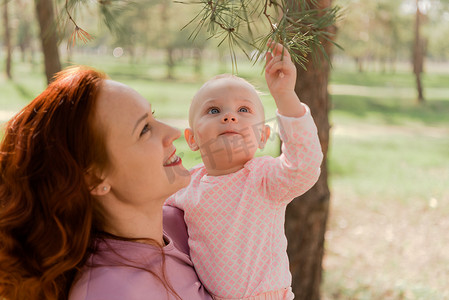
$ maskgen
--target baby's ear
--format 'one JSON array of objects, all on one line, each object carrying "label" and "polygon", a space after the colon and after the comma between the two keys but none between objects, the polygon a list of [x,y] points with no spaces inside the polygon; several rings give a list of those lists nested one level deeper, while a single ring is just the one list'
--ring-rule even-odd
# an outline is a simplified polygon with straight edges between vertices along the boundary
[{"label": "baby's ear", "polygon": [[200,149],[199,148],[194,139],[194,134],[192,129],[190,128],[186,128],[184,132],[184,136],[187,143],[192,151],[196,151]]},{"label": "baby's ear", "polygon": [[261,131],[259,145],[259,149],[263,149],[270,136],[271,130],[270,126],[268,125],[264,125]]}]

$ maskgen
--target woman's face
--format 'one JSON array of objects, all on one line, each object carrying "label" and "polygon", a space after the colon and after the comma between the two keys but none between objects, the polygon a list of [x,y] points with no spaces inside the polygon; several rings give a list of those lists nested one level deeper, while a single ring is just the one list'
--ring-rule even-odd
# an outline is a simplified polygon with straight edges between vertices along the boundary
[{"label": "woman's face", "polygon": [[184,168],[179,157],[174,154],[176,150],[172,142],[181,135],[178,130],[155,119],[152,113],[151,105],[139,93],[127,86],[111,80],[105,80],[99,94],[96,110],[96,124],[101,127],[106,136],[105,141],[109,157],[110,168],[102,177],[103,181],[101,185],[109,187],[108,194],[115,197],[120,201],[135,206],[145,205],[149,203],[162,203],[166,198],[180,189],[188,185],[190,178],[189,172]]}]

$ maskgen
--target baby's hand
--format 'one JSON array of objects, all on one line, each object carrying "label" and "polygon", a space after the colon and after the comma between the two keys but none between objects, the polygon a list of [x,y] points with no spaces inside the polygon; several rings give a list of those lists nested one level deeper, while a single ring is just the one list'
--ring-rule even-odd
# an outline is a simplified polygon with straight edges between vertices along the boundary
[{"label": "baby's hand", "polygon": [[268,87],[271,93],[274,98],[280,97],[294,92],[296,81],[296,68],[288,52],[281,44],[270,41],[268,43],[268,47],[272,52],[268,51],[266,55],[266,59],[265,76]]},{"label": "baby's hand", "polygon": [[269,90],[275,101],[280,114],[287,117],[301,117],[306,113],[306,109],[301,103],[295,91],[296,77],[297,77],[296,68],[289,53],[281,44],[270,41],[268,46],[272,51],[267,53],[266,58],[265,77]]}]

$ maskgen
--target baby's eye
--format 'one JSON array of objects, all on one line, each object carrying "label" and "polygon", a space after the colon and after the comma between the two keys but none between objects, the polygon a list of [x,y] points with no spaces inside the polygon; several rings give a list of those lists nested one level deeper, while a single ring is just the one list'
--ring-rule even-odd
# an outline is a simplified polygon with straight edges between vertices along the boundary
[{"label": "baby's eye", "polygon": [[216,114],[220,112],[221,111],[217,108],[211,108],[208,110],[208,114]]},{"label": "baby's eye", "polygon": [[145,133],[149,132],[151,128],[150,127],[148,123],[146,124],[145,125],[140,134],[140,137],[144,135]]},{"label": "baby's eye", "polygon": [[245,107],[240,107],[238,110],[238,112],[250,112],[249,108]]}]

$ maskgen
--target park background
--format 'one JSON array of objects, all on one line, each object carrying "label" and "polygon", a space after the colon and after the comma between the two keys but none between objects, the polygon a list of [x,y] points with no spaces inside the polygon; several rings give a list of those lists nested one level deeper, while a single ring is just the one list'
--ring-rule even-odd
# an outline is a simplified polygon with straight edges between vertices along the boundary
[{"label": "park background", "polygon": [[[447,2],[442,0],[400,0],[390,1],[336,0],[332,3],[341,6],[336,42],[344,49],[334,48],[329,86],[331,108],[329,116],[331,126],[328,158],[331,199],[325,241],[321,299],[449,299],[449,186],[449,13]],[[262,72],[264,64],[251,62],[237,49],[237,69],[233,68],[226,44],[217,48],[218,41],[199,35],[195,41],[189,40],[189,27],[181,30],[195,15],[197,7],[166,1],[136,1],[136,5],[117,14],[117,23],[123,25],[121,34],[111,33],[100,16],[96,1],[85,1],[73,9],[72,14],[77,23],[94,38],[87,43],[77,42],[72,44],[71,35],[74,29],[63,10],[63,1],[55,1],[57,16],[62,25],[58,28],[61,65],[85,64],[105,71],[111,78],[133,87],[152,103],[156,117],[168,122],[181,130],[187,126],[187,113],[191,97],[206,79],[216,74],[236,71],[256,85],[261,91],[267,119],[272,120],[275,114],[274,102],[268,92]],[[41,92],[47,85],[33,1],[29,0],[2,1],[2,29],[0,35],[0,123],[4,122]],[[416,3],[420,8],[422,46],[424,50],[424,66],[422,74],[423,101],[419,101],[412,61],[415,39]],[[181,137],[175,144],[187,168],[200,162],[199,155],[190,151]],[[279,155],[279,139],[273,134],[268,145],[259,155]],[[9,30],[11,54],[10,78],[6,75],[7,57],[6,29]]]}]

